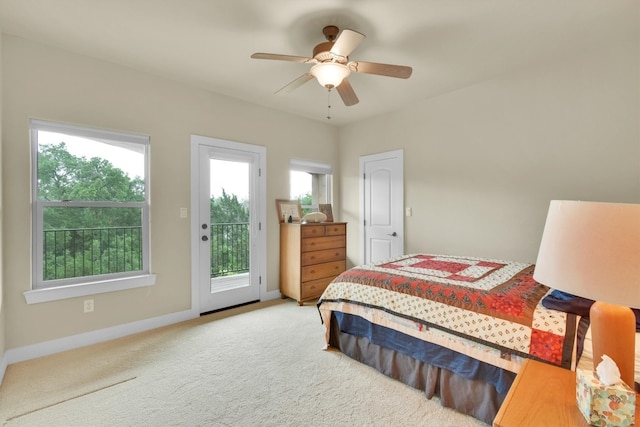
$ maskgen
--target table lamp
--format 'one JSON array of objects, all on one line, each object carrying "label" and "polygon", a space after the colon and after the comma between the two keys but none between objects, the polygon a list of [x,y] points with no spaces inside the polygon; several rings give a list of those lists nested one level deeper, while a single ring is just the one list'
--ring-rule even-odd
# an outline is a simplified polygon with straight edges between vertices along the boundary
[{"label": "table lamp", "polygon": [[590,312],[594,368],[602,360],[601,356],[605,354],[614,360],[620,370],[622,380],[633,389],[634,385],[635,335],[636,324],[635,315],[630,308],[640,308],[640,204],[609,203],[553,200],[550,204],[533,277],[538,282],[555,289],[596,301],[591,307]]}]

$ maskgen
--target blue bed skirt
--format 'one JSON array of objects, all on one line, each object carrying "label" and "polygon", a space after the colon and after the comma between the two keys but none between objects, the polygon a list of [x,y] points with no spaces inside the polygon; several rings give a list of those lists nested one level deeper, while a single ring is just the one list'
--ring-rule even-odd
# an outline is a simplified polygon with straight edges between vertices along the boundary
[{"label": "blue bed skirt", "polygon": [[466,379],[483,381],[492,385],[500,395],[506,395],[515,378],[516,374],[470,357],[439,345],[423,341],[389,328],[371,323],[358,316],[340,312],[333,312],[334,318],[331,323],[336,322],[341,332],[354,336],[363,337],[373,344],[389,349],[437,367],[454,373]]}]

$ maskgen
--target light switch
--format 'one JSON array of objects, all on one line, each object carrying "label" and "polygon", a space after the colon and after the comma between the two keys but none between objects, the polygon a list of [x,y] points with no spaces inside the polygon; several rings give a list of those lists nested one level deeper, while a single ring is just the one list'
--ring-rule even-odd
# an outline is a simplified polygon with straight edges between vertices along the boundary
[{"label": "light switch", "polygon": [[180,218],[183,219],[187,218],[188,216],[188,209],[186,208],[180,208]]},{"label": "light switch", "polygon": [[412,216],[412,209],[411,207],[407,207],[405,210],[405,215],[408,217]]}]

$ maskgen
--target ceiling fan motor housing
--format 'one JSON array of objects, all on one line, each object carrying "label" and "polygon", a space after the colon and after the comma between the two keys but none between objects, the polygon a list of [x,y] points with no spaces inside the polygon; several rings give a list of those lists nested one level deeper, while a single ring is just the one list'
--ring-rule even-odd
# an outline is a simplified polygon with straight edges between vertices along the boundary
[{"label": "ceiling fan motor housing", "polygon": [[330,53],[335,43],[337,37],[340,31],[337,26],[330,25],[323,28],[323,33],[327,41],[316,45],[313,50],[313,58],[320,62],[326,62],[331,61],[346,64],[349,58]]},{"label": "ceiling fan motor housing", "polygon": [[315,46],[313,50],[313,58],[320,62],[323,62],[335,60],[340,63],[346,63],[348,58],[341,57],[330,53],[331,50],[335,42],[324,42]]}]

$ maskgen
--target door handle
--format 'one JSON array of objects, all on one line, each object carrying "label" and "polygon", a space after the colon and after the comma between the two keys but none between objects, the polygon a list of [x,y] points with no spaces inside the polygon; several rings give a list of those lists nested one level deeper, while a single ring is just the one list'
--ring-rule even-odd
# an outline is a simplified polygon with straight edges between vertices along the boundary
[{"label": "door handle", "polygon": [[387,235],[393,236],[391,237],[396,237],[397,235],[398,234],[394,231],[393,233]]},{"label": "door handle", "polygon": [[201,240],[205,242],[209,240],[209,238],[205,235],[204,234],[201,238]]}]

